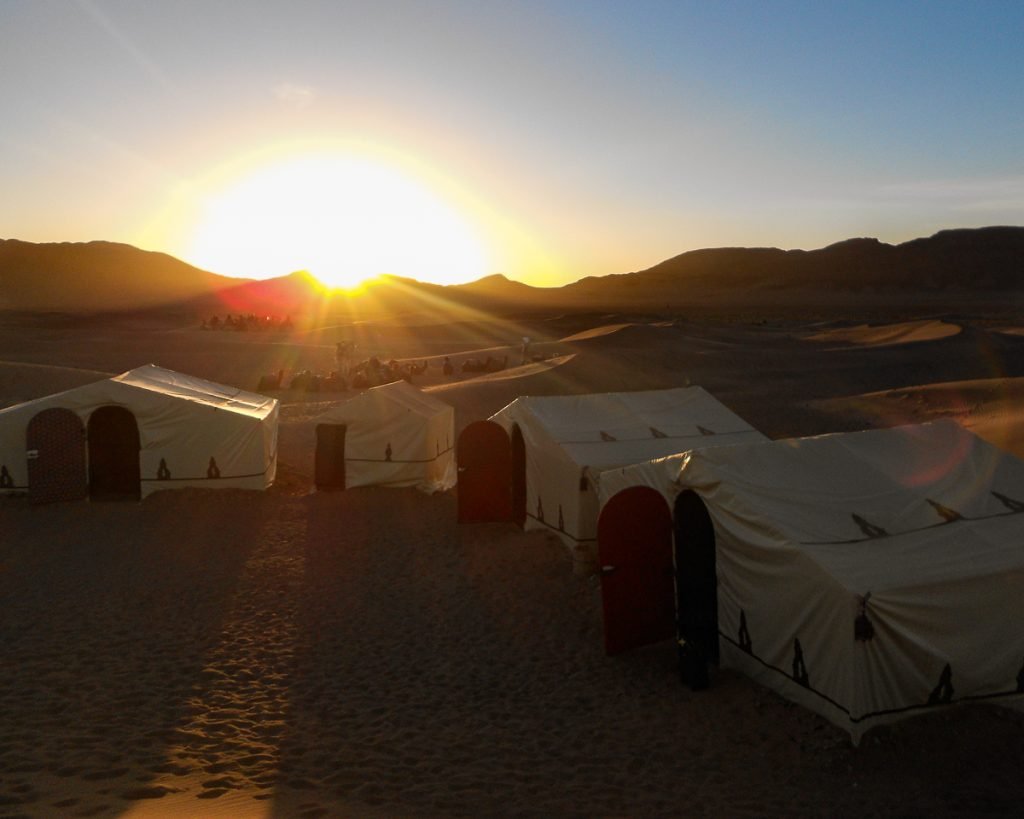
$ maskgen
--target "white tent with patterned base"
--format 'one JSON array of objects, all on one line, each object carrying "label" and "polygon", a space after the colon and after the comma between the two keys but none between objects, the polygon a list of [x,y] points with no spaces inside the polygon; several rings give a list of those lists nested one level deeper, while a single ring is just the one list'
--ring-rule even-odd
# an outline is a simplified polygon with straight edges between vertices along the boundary
[{"label": "white tent with patterned base", "polygon": [[448,490],[457,483],[454,456],[454,408],[404,381],[397,381],[369,389],[337,405],[316,418],[316,484],[319,489],[345,489],[371,485],[397,487],[414,486],[429,492]]},{"label": "white tent with patterned base", "polygon": [[0,410],[0,492],[27,493],[33,502],[85,499],[138,499],[158,490],[184,487],[266,489],[275,478],[277,452],[278,400],[148,364],[109,379]]},{"label": "white tent with patterned base", "polygon": [[631,530],[612,519],[628,522],[636,504],[669,522],[662,529],[674,556],[677,622],[684,678],[697,687],[707,684],[708,663],[738,669],[846,729],[856,742],[870,726],[960,702],[1020,703],[1024,692],[1024,630],[1020,626],[1024,594],[1024,463],[948,420],[928,424],[692,451],[605,473],[601,481],[602,527],[610,536],[628,540]]}]

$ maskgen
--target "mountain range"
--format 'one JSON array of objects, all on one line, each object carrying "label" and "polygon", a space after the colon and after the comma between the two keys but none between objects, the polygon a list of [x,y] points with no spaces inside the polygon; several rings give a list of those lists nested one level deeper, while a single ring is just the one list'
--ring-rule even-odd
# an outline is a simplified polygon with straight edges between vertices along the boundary
[{"label": "mountain range", "polygon": [[198,314],[230,311],[298,315],[314,310],[355,317],[436,310],[440,304],[488,310],[499,308],[613,309],[680,308],[689,304],[741,300],[752,304],[814,292],[823,298],[865,293],[897,297],[941,293],[982,293],[997,298],[1019,300],[1024,292],[1024,226],[944,230],[932,236],[892,245],[868,238],[854,238],[811,251],[770,248],[717,248],[688,251],[645,270],[583,279],[559,288],[535,288],[495,274],[468,284],[443,286],[387,275],[371,282],[359,295],[325,294],[323,288],[305,272],[262,281],[231,278],[197,268],[168,255],[110,242],[36,244],[12,239],[0,241],[0,309],[67,312],[105,312],[160,308]]}]

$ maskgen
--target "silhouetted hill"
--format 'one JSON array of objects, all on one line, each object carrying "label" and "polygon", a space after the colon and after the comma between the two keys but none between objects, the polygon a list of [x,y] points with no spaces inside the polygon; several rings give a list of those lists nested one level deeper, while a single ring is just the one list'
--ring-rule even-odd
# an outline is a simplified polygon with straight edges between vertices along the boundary
[{"label": "silhouetted hill", "polygon": [[783,250],[772,248],[725,248],[697,250],[681,254],[644,271],[583,279],[564,288],[566,297],[597,299],[603,303],[666,298],[700,299],[716,295],[765,295],[784,290],[818,290],[838,293],[878,292],[997,291],[1019,291],[1024,289],[1024,227],[991,227],[942,231],[934,235],[893,246],[870,238],[849,239],[817,250]]},{"label": "silhouetted hill", "polygon": [[130,245],[99,241],[84,243],[32,243],[12,239],[0,241],[0,309],[70,311],[93,311],[143,308],[183,300],[238,284],[239,280],[214,274],[194,267],[166,254],[141,250]]},{"label": "silhouetted hill", "polygon": [[545,309],[678,309],[693,304],[770,304],[811,295],[827,304],[853,295],[870,294],[906,303],[949,294],[951,302],[970,293],[1010,304],[1024,296],[1024,227],[943,230],[933,236],[892,245],[868,238],[849,239],[817,250],[782,250],[775,248],[714,248],[686,252],[643,271],[587,278],[560,288],[535,288],[495,274],[467,284],[442,286],[395,276],[379,277],[354,294],[329,293],[305,272],[262,281],[231,279],[194,268],[167,255],[105,242],[38,245],[14,240],[0,241],[0,309],[99,311],[164,306],[196,314],[236,313],[316,315],[355,319],[428,313],[443,321],[448,311],[462,319],[467,309],[484,313]]}]

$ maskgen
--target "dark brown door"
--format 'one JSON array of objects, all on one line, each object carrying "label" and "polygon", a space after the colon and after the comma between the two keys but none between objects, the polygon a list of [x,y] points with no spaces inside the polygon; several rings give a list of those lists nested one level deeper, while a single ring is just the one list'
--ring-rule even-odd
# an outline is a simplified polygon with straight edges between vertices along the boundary
[{"label": "dark brown door", "polygon": [[648,487],[638,486],[622,490],[607,502],[601,511],[598,523],[598,553],[600,566],[606,654],[611,655],[671,638],[674,632],[675,615],[672,551],[672,524],[669,506],[660,493]]},{"label": "dark brown door", "polygon": [[459,437],[457,445],[458,485],[458,519],[459,523],[509,521],[512,517],[511,465],[512,461],[509,436],[501,426],[491,421],[478,421],[468,425]]},{"label": "dark brown door", "polygon": [[85,499],[87,492],[85,431],[81,420],[74,412],[63,408],[50,408],[40,412],[30,420],[26,432],[27,464],[29,499],[32,504]]},{"label": "dark brown door", "polygon": [[524,439],[519,425],[515,424],[512,428],[511,439],[511,520],[521,528],[525,526],[527,503],[526,464],[526,452]]},{"label": "dark brown door", "polygon": [[130,410],[119,406],[103,406],[94,411],[88,421],[89,493],[90,499],[95,501],[138,500],[141,496],[140,467],[139,463],[140,437],[135,417]]},{"label": "dark brown door", "polygon": [[680,647],[680,670],[683,681],[695,689],[707,688],[709,681],[709,664],[718,662],[719,654],[716,547],[713,522],[702,499],[694,491],[685,491],[678,496],[674,505],[674,520],[677,609],[677,629]]},{"label": "dark brown door", "polygon": [[321,490],[345,489],[346,483],[345,455],[346,425],[332,424],[319,424],[316,428],[315,477],[316,487]]}]

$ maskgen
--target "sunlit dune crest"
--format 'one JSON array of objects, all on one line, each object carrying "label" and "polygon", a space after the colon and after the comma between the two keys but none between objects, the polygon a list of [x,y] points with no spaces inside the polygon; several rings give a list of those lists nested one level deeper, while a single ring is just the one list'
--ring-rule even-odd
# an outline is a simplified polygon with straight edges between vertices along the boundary
[{"label": "sunlit dune crest", "polygon": [[825,331],[808,337],[808,340],[824,342],[845,342],[862,346],[878,346],[935,340],[951,336],[961,332],[962,327],[939,320],[920,320],[887,325],[862,325]]},{"label": "sunlit dune crest", "polygon": [[201,266],[239,276],[262,278],[304,269],[329,286],[350,289],[366,279],[386,272],[444,284],[473,280],[489,272],[486,251],[466,216],[423,182],[400,170],[367,158],[339,153],[313,153],[275,160],[225,179],[206,197],[201,216],[192,236],[188,257]]}]

